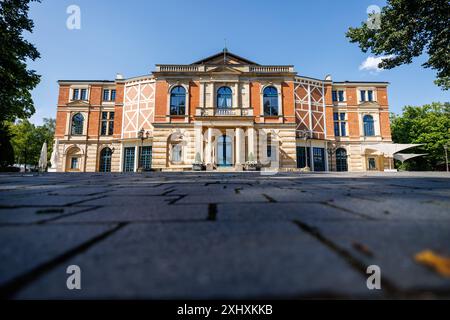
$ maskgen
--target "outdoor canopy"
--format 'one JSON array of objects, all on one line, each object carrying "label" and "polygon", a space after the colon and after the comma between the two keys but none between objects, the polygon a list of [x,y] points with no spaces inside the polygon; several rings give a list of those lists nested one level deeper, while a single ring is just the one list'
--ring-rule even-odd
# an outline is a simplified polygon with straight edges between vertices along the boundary
[{"label": "outdoor canopy", "polygon": [[387,157],[391,158],[394,157],[394,154],[403,150],[423,145],[424,144],[402,144],[388,143],[385,143],[381,144],[375,144],[367,146],[365,149],[370,149],[378,151],[382,153]]},{"label": "outdoor canopy", "polygon": [[395,154],[394,155],[394,159],[395,159],[402,162],[403,163],[405,161],[415,157],[427,155],[428,154],[411,154],[397,153]]}]

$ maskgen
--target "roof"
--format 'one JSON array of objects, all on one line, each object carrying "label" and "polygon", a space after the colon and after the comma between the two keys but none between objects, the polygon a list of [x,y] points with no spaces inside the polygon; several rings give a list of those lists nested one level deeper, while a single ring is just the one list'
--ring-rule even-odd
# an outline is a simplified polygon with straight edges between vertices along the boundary
[{"label": "roof", "polygon": [[212,61],[218,58],[219,57],[224,57],[224,61],[225,60],[229,57],[233,58],[243,63],[243,64],[260,65],[257,63],[242,57],[230,52],[225,48],[224,47],[223,51],[217,53],[211,56],[204,58],[193,63],[190,65],[201,64],[207,64]]},{"label": "roof", "polygon": [[365,84],[389,84],[389,82],[375,81],[341,81],[339,82],[332,82],[335,84],[356,84],[360,83]]},{"label": "roof", "polygon": [[116,81],[112,80],[59,80],[56,82],[61,83],[113,83]]}]

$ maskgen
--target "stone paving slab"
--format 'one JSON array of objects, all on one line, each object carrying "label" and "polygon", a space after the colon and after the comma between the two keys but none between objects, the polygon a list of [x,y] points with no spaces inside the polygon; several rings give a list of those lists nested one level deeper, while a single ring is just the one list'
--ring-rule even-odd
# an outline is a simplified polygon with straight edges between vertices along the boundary
[{"label": "stone paving slab", "polygon": [[427,250],[431,250],[441,255],[448,255],[450,246],[450,223],[406,221],[385,222],[375,221],[351,220],[344,224],[327,221],[316,221],[310,223],[320,234],[348,251],[357,258],[363,261],[368,265],[377,265],[381,267],[382,275],[400,289],[405,290],[434,291],[450,293],[450,278],[441,277],[437,272],[415,262],[414,257],[417,253]]},{"label": "stone paving slab", "polygon": [[255,223],[263,221],[265,222],[272,221],[291,221],[297,219],[304,221],[314,221],[318,220],[333,221],[340,221],[364,219],[366,217],[343,210],[338,209],[319,203],[266,203],[262,204],[256,203],[241,205],[237,208],[235,204],[221,204],[217,205],[217,221],[254,221]]},{"label": "stone paving slab", "polygon": [[112,225],[106,225],[63,226],[50,225],[16,226],[2,226],[0,230],[0,257],[0,286],[4,286],[18,277],[49,261],[112,228]]},{"label": "stone paving slab", "polygon": [[250,223],[225,223],[206,222],[200,223],[148,224],[129,225],[120,230],[105,241],[66,263],[79,265],[85,274],[84,287],[80,292],[70,292],[61,285],[64,281],[64,268],[57,268],[20,293],[17,298],[89,298],[98,297],[119,298],[191,298],[300,297],[307,293],[325,293],[337,295],[368,294],[364,277],[352,269],[334,253],[330,251],[292,224],[287,222],[254,224]]},{"label": "stone paving slab", "polygon": [[47,221],[51,221],[55,219],[70,216],[75,214],[84,212],[88,212],[98,208],[94,206],[88,207],[51,207],[29,207],[21,208],[23,207],[14,208],[0,209],[0,225],[20,224],[41,223]]},{"label": "stone paving slab", "polygon": [[[264,176],[259,173],[216,173],[206,172],[168,173],[151,172],[142,174],[0,174],[0,296],[8,298],[234,298],[381,298],[450,298],[450,280],[413,260],[414,255],[423,250],[432,250],[442,257],[450,257],[450,175],[443,173],[285,173]],[[67,275],[64,270],[70,264],[79,264],[82,270],[82,291],[68,291],[65,286]],[[366,288],[366,266],[376,264],[381,267],[383,291],[371,291]]]},{"label": "stone paving slab", "polygon": [[121,206],[105,206],[92,211],[87,211],[79,214],[75,214],[55,220],[53,223],[94,222],[102,223],[107,222],[134,222],[169,221],[177,222],[178,221],[206,221],[208,218],[208,205],[204,204],[179,206],[169,205],[159,202],[160,203],[149,205],[142,205],[125,207]]}]

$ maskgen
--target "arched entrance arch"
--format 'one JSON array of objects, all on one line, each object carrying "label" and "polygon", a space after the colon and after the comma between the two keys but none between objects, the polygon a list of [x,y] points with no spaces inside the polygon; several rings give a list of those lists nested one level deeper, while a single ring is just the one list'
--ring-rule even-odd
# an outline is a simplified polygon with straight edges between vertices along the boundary
[{"label": "arched entrance arch", "polygon": [[82,171],[82,166],[83,154],[82,150],[78,147],[77,146],[73,146],[69,148],[68,148],[65,153],[65,171],[69,172],[78,171]]}]

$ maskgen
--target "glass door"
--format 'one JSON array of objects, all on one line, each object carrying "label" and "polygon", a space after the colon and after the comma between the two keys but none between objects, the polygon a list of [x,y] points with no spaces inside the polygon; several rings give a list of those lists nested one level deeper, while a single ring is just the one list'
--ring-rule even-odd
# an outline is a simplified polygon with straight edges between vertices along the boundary
[{"label": "glass door", "polygon": [[220,166],[232,166],[232,142],[230,137],[225,135],[219,137],[217,147],[217,164]]}]

